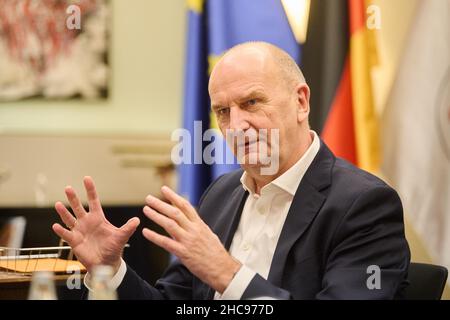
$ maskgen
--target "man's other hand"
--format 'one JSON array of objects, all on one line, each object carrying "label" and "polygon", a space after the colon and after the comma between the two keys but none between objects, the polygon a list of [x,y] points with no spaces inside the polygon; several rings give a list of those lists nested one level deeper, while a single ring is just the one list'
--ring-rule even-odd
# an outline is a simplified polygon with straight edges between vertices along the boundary
[{"label": "man's other hand", "polygon": [[236,272],[240,269],[241,264],[230,255],[226,250],[219,239],[203,221],[199,216],[193,206],[186,200],[167,187],[165,185],[161,190],[165,198],[170,201],[171,205],[160,200],[150,195],[146,199],[147,206],[143,209],[144,214],[150,219],[165,229],[171,237],[164,236],[145,228],[142,233],[148,240],[163,248],[169,252],[177,256],[180,260],[191,272],[218,292],[222,293],[228,286]]},{"label": "man's other hand", "polygon": [[60,202],[55,203],[55,208],[65,226],[66,224],[67,229],[56,223],[52,227],[55,233],[69,244],[79,261],[91,272],[93,267],[100,264],[113,266],[116,273],[119,268],[121,261],[121,255],[124,247],[130,237],[135,231],[140,222],[137,217],[131,218],[126,224],[119,228],[116,227],[107,220],[102,209],[101,204],[96,191],[93,179],[90,177],[85,177],[83,181],[87,193],[89,208],[88,213],[84,208],[74,189],[69,186],[65,188],[65,193],[71,208],[75,216],[73,216],[65,206]]}]

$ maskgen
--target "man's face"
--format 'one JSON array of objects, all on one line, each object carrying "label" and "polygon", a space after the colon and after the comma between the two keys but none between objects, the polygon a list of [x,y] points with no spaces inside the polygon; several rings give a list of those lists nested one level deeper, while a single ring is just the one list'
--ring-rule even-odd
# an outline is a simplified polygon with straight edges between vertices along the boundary
[{"label": "man's face", "polygon": [[[280,168],[292,157],[292,153],[295,148],[296,138],[300,129],[299,125],[296,86],[288,84],[286,80],[282,79],[275,63],[260,53],[250,51],[224,58],[217,66],[211,76],[209,89],[212,108],[217,118],[218,125],[223,135],[227,136],[227,130],[245,132],[247,137],[244,141],[236,139],[229,141],[231,147],[244,169],[261,166],[261,153],[266,153],[270,157],[277,156]],[[272,129],[278,130],[279,142],[274,138]],[[267,139],[260,135],[261,129],[266,129]],[[254,162],[255,156],[260,161]],[[248,134],[250,132],[257,133],[252,135]]]}]

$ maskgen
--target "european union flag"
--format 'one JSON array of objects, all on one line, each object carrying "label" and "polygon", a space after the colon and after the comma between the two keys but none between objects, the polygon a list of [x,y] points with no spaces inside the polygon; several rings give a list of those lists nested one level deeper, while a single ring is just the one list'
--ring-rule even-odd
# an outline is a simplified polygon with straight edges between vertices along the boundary
[{"label": "european union flag", "polygon": [[[179,192],[188,198],[192,204],[197,205],[202,194],[213,180],[225,173],[237,169],[238,164],[208,164],[203,161],[199,163],[194,159],[196,151],[201,153],[208,144],[213,143],[225,145],[224,139],[215,136],[214,142],[203,141],[202,136],[205,131],[214,125],[210,117],[210,103],[207,89],[208,85],[209,74],[217,60],[230,48],[240,43],[251,41],[263,41],[271,43],[285,50],[298,62],[300,61],[300,46],[296,41],[280,0],[190,0],[188,4],[188,24],[187,49],[184,98],[183,127],[189,131],[192,139],[192,150],[187,158],[185,153],[183,159],[190,158],[190,161],[179,164]],[[223,151],[229,154],[231,150],[225,147]],[[225,154],[222,159],[230,159]]]}]

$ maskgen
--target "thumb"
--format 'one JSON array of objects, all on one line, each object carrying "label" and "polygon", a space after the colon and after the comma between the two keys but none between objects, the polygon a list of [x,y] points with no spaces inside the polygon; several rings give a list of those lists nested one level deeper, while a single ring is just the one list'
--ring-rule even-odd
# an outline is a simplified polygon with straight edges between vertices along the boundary
[{"label": "thumb", "polygon": [[139,218],[135,217],[134,217],[130,219],[129,219],[126,224],[124,224],[121,228],[120,226],[120,230],[125,238],[127,239],[135,232],[137,227],[139,226],[140,222]]}]

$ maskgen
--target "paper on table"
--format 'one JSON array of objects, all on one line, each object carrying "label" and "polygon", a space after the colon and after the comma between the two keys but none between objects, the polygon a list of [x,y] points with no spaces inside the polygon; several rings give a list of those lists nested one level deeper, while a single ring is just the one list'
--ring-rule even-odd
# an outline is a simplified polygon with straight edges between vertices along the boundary
[{"label": "paper on table", "polygon": [[86,272],[86,268],[78,261],[74,260],[54,259],[27,259],[25,260],[0,260],[0,269],[5,269],[11,271],[23,273],[29,273],[37,271],[52,271],[55,273],[66,273],[69,271],[73,272],[75,268],[78,269],[82,272]]}]

